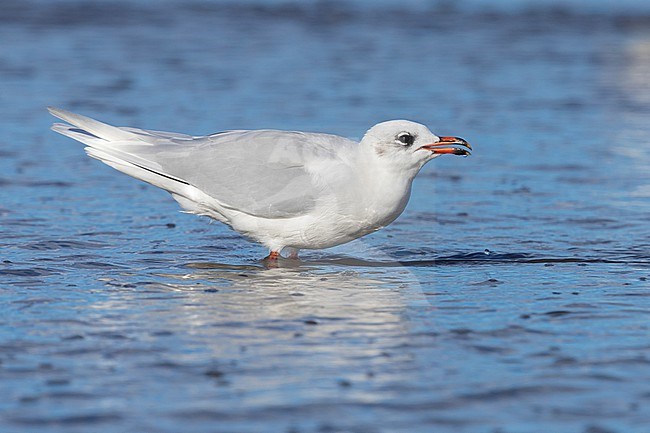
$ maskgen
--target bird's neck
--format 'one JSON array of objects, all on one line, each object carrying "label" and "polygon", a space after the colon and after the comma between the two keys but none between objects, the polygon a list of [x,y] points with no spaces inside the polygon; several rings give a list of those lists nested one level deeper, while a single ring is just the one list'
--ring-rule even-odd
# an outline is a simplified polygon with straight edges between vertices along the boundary
[{"label": "bird's neck", "polygon": [[359,204],[362,208],[362,213],[379,228],[383,227],[393,221],[401,214],[409,200],[412,182],[417,172],[411,174],[394,168],[380,159],[371,157],[362,165],[361,181],[364,186],[364,199]]}]

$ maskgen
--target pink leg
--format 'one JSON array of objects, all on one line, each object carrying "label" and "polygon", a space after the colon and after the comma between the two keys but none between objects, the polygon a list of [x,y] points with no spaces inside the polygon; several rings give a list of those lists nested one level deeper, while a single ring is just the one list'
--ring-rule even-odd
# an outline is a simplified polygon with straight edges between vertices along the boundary
[{"label": "pink leg", "polygon": [[284,251],[288,254],[287,257],[287,258],[295,260],[299,259],[298,258],[298,254],[299,250],[297,248],[289,247],[285,247]]}]

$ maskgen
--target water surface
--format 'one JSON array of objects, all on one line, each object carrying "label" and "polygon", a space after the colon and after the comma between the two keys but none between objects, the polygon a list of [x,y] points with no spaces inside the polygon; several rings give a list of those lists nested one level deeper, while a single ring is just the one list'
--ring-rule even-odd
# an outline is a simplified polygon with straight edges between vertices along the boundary
[{"label": "water surface", "polygon": [[[650,166],[650,12],[639,2],[625,2],[626,7],[585,7],[585,1],[556,6],[509,2],[489,10],[473,1],[460,4],[407,2],[166,2],[41,1],[7,1],[0,15],[0,116],[0,252],[0,382],[0,429],[4,432],[243,432],[647,432],[650,424],[649,256]],[[273,128],[324,131],[357,138],[374,122],[405,117],[428,125],[441,135],[462,135],[476,148],[472,158],[438,158],[417,177],[409,207],[394,224],[375,234],[336,249],[303,253],[303,261],[268,269],[259,260],[267,252],[216,223],[182,213],[167,194],[129,178],[85,156],[78,144],[50,132],[46,105],[57,105],[117,124],[201,134],[236,128]]]}]

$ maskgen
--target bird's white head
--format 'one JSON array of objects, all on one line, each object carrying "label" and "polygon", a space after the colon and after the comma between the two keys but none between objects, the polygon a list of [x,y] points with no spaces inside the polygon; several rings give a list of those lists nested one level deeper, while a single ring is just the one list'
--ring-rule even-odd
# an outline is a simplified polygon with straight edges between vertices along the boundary
[{"label": "bird's white head", "polygon": [[387,163],[400,170],[417,172],[426,162],[443,154],[451,154],[465,156],[470,154],[471,146],[463,139],[456,137],[438,136],[434,134],[425,126],[415,122],[404,120],[392,120],[377,124],[368,130],[359,144],[374,152],[379,160]]}]

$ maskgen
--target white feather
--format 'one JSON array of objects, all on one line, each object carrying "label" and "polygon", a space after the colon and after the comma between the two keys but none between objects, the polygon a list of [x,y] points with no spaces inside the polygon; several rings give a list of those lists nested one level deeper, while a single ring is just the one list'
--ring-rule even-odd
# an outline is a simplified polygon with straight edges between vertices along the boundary
[{"label": "white feather", "polygon": [[228,131],[203,137],[126,127],[115,127],[90,118],[59,109],[49,108],[51,113],[70,124],[54,123],[52,130],[85,144],[87,154],[124,173],[170,192],[175,200],[188,212],[209,216],[264,244],[275,252],[285,248],[325,248],[343,243],[377,230],[393,221],[403,210],[409,198],[412,180],[422,166],[435,155],[417,145],[406,148],[394,139],[399,134],[409,130],[422,145],[437,141],[437,137],[422,125],[406,121],[392,121],[379,124],[370,129],[360,144],[335,135],[271,130],[245,131]]}]

